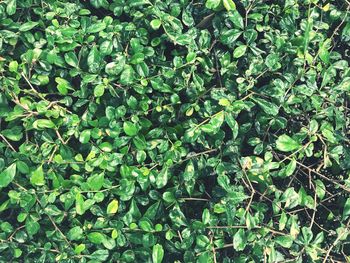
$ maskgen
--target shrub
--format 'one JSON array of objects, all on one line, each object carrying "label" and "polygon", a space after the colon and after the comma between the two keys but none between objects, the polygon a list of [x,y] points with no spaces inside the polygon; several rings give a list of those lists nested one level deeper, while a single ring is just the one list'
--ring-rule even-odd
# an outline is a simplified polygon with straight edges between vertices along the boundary
[{"label": "shrub", "polygon": [[349,98],[350,85],[349,52],[350,30],[349,1],[301,0],[255,1],[212,0],[202,1],[176,0],[97,0],[83,1],[3,0],[0,7],[0,262],[215,262],[320,262],[349,260],[350,201]]}]

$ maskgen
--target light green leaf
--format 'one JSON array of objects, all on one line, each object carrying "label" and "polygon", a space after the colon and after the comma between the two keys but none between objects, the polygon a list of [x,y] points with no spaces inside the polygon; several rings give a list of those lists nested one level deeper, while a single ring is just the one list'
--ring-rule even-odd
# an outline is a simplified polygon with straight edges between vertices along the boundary
[{"label": "light green leaf", "polygon": [[25,227],[29,235],[32,236],[38,233],[39,229],[40,229],[40,225],[32,216],[28,216],[25,223]]},{"label": "light green leaf", "polygon": [[79,193],[77,193],[76,196],[76,211],[78,215],[83,215],[85,213],[84,202],[83,196]]},{"label": "light green leaf", "polygon": [[9,185],[11,183],[15,176],[16,172],[16,163],[13,163],[3,171],[0,174],[0,187],[5,187]]},{"label": "light green leaf", "polygon": [[45,184],[43,169],[41,164],[36,170],[32,172],[30,179],[30,181],[33,185],[37,186],[41,186]]},{"label": "light green leaf", "polygon": [[160,28],[161,24],[161,20],[157,19],[153,19],[150,24],[153,29],[156,30]]},{"label": "light green leaf", "polygon": [[16,61],[11,61],[9,64],[9,71],[12,72],[17,72],[18,68],[18,62]]},{"label": "light green leaf", "polygon": [[27,22],[23,24],[19,27],[19,31],[24,32],[28,31],[35,27],[39,24],[38,22],[30,21],[28,22]]},{"label": "light green leaf", "polygon": [[103,172],[101,173],[95,174],[91,176],[87,179],[87,182],[91,190],[97,191],[101,189],[104,183],[104,174]]},{"label": "light green leaf", "polygon": [[88,234],[88,238],[92,243],[97,244],[102,244],[102,243],[106,238],[104,234],[97,232],[93,232]]},{"label": "light green leaf", "polygon": [[286,167],[285,173],[285,177],[286,175],[287,177],[292,175],[294,172],[296,168],[296,164],[297,164],[296,160],[293,158],[290,162]]},{"label": "light green leaf", "polygon": [[104,84],[100,84],[96,86],[95,85],[94,91],[94,95],[95,97],[99,97],[103,96],[103,95],[105,91],[105,86]]},{"label": "light green leaf", "polygon": [[164,250],[162,246],[163,245],[157,244],[153,246],[152,253],[152,257],[153,263],[161,263],[163,259],[164,255]]},{"label": "light green leaf", "polygon": [[66,63],[73,67],[77,68],[79,67],[79,63],[78,59],[75,54],[74,52],[69,52],[64,55],[64,56]]},{"label": "light green leaf", "polygon": [[234,50],[233,55],[234,58],[239,58],[241,57],[246,53],[247,47],[246,45],[243,45],[239,46]]},{"label": "light green leaf", "polygon": [[158,174],[156,180],[156,187],[159,189],[164,187],[167,183],[170,176],[169,174],[168,167],[163,167],[163,168]]},{"label": "light green leaf", "polygon": [[112,143],[106,142],[104,142],[100,144],[99,147],[102,151],[107,152],[111,152],[113,148],[114,147],[110,144]]},{"label": "light green leaf", "polygon": [[246,242],[247,242],[244,229],[239,229],[235,234],[233,240],[233,246],[236,251],[243,251],[246,246]]},{"label": "light green leaf", "polygon": [[124,122],[123,127],[125,133],[129,136],[134,136],[138,133],[138,129],[136,125],[133,123],[129,121],[125,121],[127,122]]},{"label": "light green leaf", "polygon": [[225,116],[225,120],[229,127],[231,128],[233,136],[233,139],[236,139],[238,135],[239,127],[238,123],[237,122],[234,118],[232,113],[226,113]]},{"label": "light green leaf", "polygon": [[301,146],[299,143],[289,136],[285,134],[284,134],[280,136],[279,136],[276,142],[276,148],[281,151],[286,152],[288,152],[296,150],[300,148]]},{"label": "light green leaf", "polygon": [[6,7],[6,11],[9,16],[10,14],[10,16],[15,14],[16,12],[17,2],[16,4],[17,0],[7,0]]},{"label": "light green leaf", "polygon": [[135,76],[135,72],[131,66],[127,65],[126,65],[123,70],[120,77],[120,83],[123,85],[129,85],[133,83]]},{"label": "light green leaf", "polygon": [[206,7],[206,8],[214,10],[218,10],[219,9],[221,4],[221,0],[207,0],[205,5]]},{"label": "light green leaf", "polygon": [[212,125],[213,128],[217,130],[218,129],[221,127],[224,121],[224,111],[222,111],[216,114],[210,119],[209,124]]},{"label": "light green leaf", "polygon": [[316,189],[316,193],[318,197],[321,201],[324,197],[326,192],[326,187],[322,181],[318,179],[316,180],[315,181]]},{"label": "light green leaf", "polygon": [[89,68],[89,72],[93,73],[97,73],[99,70],[101,65],[102,59],[101,55],[96,46],[94,46],[89,53],[87,59],[87,63]]},{"label": "light green leaf", "polygon": [[279,107],[275,104],[263,99],[259,98],[254,98],[253,100],[259,105],[266,114],[270,115],[275,116],[277,115],[279,111]]},{"label": "light green leaf", "polygon": [[223,0],[223,4],[227,11],[229,11],[236,10],[236,6],[234,2],[231,0]]},{"label": "light green leaf", "polygon": [[81,227],[80,226],[76,226],[74,227],[68,231],[67,236],[68,239],[71,240],[78,240],[83,238],[83,231]]},{"label": "light green leaf", "polygon": [[84,251],[86,247],[85,244],[80,244],[76,246],[74,250],[75,253],[78,254],[82,254],[80,253]]},{"label": "light green leaf", "polygon": [[140,220],[139,225],[142,230],[148,232],[152,232],[154,229],[152,225],[152,223],[148,218],[144,218]]},{"label": "light green leaf", "polygon": [[289,235],[284,235],[286,236],[279,236],[275,238],[275,242],[285,248],[290,248],[292,246],[294,239],[293,237]]},{"label": "light green leaf", "polygon": [[70,85],[68,81],[62,78],[58,77],[57,78],[56,76],[55,81],[58,85],[57,86],[58,91],[63,95],[67,95],[68,94],[68,90],[71,89]]},{"label": "light green leaf", "polygon": [[98,22],[96,23],[92,23],[88,28],[87,33],[96,33],[101,31],[105,29],[106,28],[106,24],[102,22]]},{"label": "light green leaf", "polygon": [[91,131],[89,130],[85,130],[83,131],[82,131],[79,137],[79,141],[83,144],[88,143],[90,139]]},{"label": "light green leaf", "polygon": [[48,128],[46,129],[51,129],[55,128],[55,124],[50,120],[46,119],[39,119],[35,121],[34,120],[33,127],[33,128],[38,130],[42,130]]}]

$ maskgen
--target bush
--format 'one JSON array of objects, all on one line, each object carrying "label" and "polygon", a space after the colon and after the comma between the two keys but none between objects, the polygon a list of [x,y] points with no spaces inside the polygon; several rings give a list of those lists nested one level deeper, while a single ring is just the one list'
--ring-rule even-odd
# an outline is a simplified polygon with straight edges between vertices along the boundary
[{"label": "bush", "polygon": [[299,0],[254,1],[213,0],[201,1],[177,0],[101,0],[79,1],[5,0],[0,3],[0,234],[0,262],[215,262],[320,262],[349,260],[350,200],[349,92],[350,88],[349,50],[350,32],[350,1]]}]

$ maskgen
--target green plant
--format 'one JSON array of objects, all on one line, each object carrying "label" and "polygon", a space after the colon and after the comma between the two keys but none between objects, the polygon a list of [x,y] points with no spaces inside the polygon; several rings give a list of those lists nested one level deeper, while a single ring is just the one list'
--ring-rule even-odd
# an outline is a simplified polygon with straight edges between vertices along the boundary
[{"label": "green plant", "polygon": [[320,262],[349,260],[350,200],[349,92],[350,88],[349,52],[350,30],[350,1],[292,0],[263,1],[251,0],[214,0],[200,1],[178,0],[92,0],[88,1],[24,0],[3,0],[0,6],[0,260],[15,262],[234,262]]}]

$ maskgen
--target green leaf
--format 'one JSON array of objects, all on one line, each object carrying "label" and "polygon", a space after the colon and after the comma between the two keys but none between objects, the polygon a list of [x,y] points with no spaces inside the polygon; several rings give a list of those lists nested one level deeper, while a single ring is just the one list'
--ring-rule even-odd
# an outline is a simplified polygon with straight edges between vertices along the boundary
[{"label": "green leaf", "polygon": [[326,187],[322,181],[318,179],[315,180],[316,189],[316,193],[319,199],[322,200],[324,198],[326,191]]},{"label": "green leaf", "polygon": [[218,10],[220,8],[221,4],[221,0],[207,0],[205,5],[206,7],[206,8],[214,10]]},{"label": "green leaf", "polygon": [[192,195],[194,188],[194,184],[196,179],[195,176],[195,170],[194,165],[192,161],[191,162],[190,160],[186,166],[185,170],[183,174],[183,179],[184,177],[186,191],[191,195]]},{"label": "green leaf", "polygon": [[231,0],[223,0],[223,4],[227,11],[229,11],[236,10],[236,6],[234,2]]},{"label": "green leaf", "polygon": [[273,70],[274,68],[275,70],[277,66],[278,68],[280,64],[279,63],[279,58],[278,54],[269,54],[266,58],[265,63],[268,68]]},{"label": "green leaf", "polygon": [[36,170],[32,172],[30,179],[31,184],[35,186],[41,186],[45,184],[45,180],[42,166],[41,164]]},{"label": "green leaf", "polygon": [[23,24],[19,27],[19,31],[24,32],[28,31],[32,29],[38,25],[40,23],[36,22],[30,21],[28,22],[27,22]]},{"label": "green leaf", "polygon": [[34,219],[32,216],[28,216],[25,223],[25,227],[27,231],[30,236],[33,236],[39,232],[40,228],[40,224],[36,221],[38,219]]},{"label": "green leaf", "polygon": [[85,249],[86,248],[85,244],[80,244],[76,246],[74,250],[75,254],[81,254],[81,251],[82,253]]},{"label": "green leaf", "polygon": [[77,57],[74,52],[69,52],[64,55],[64,56],[66,63],[71,66],[77,68],[79,67],[79,62]]},{"label": "green leaf", "polygon": [[139,225],[142,230],[148,232],[152,232],[154,229],[151,222],[148,218],[144,218],[140,220]]},{"label": "green leaf", "polygon": [[161,25],[161,20],[159,19],[153,19],[150,23],[151,27],[155,30],[159,29]]},{"label": "green leaf", "polygon": [[106,73],[109,75],[116,75],[120,74],[123,70],[125,66],[126,60],[125,56],[121,55],[117,55],[113,62],[108,63],[105,68]]},{"label": "green leaf", "polygon": [[133,83],[135,76],[135,72],[131,66],[126,65],[123,70],[120,77],[120,83],[123,85],[129,85]]},{"label": "green leaf", "polygon": [[[242,29],[244,28],[244,22],[242,17],[238,11],[236,10],[232,10],[228,15],[228,16],[230,20],[234,25],[236,27]],[[242,33],[242,31],[240,30],[235,29],[233,30],[237,33],[238,32]]]},{"label": "green leaf", "polygon": [[102,244],[102,243],[106,238],[104,234],[97,232],[93,232],[88,234],[88,238],[92,243],[97,244]]},{"label": "green leaf", "polygon": [[350,198],[347,198],[347,199],[344,205],[342,219],[343,217],[343,220],[347,219],[350,214]]},{"label": "green leaf", "polygon": [[286,225],[288,218],[285,212],[283,210],[279,220],[279,229],[280,231],[284,229]]},{"label": "green leaf", "polygon": [[87,63],[89,68],[89,72],[93,73],[97,73],[99,71],[102,59],[101,55],[96,46],[94,46],[89,53],[87,59]]},{"label": "green leaf", "polygon": [[91,190],[97,191],[101,189],[104,183],[104,174],[103,172],[101,173],[95,174],[91,176],[87,179],[87,182]]},{"label": "green leaf", "polygon": [[158,244],[157,244],[153,246],[152,253],[152,257],[153,263],[161,263],[163,259],[164,255],[164,251],[162,245]]},{"label": "green leaf", "polygon": [[95,85],[94,91],[94,95],[95,97],[99,97],[103,96],[103,95],[105,91],[105,86],[104,84],[100,84],[96,86]]},{"label": "green leaf", "polygon": [[197,140],[197,139],[200,135],[201,134],[201,130],[196,127],[192,127],[194,128],[191,128],[187,130],[186,131],[184,135],[184,142],[191,143]]},{"label": "green leaf", "polygon": [[108,204],[107,209],[107,214],[115,214],[118,210],[119,204],[118,200],[113,200]]},{"label": "green leaf", "polygon": [[76,226],[74,227],[68,231],[67,236],[68,239],[73,241],[75,240],[79,240],[83,238],[83,231],[81,227],[80,226]]},{"label": "green leaf", "polygon": [[6,7],[6,11],[9,16],[14,15],[16,12],[17,2],[16,4],[17,0],[7,0]]},{"label": "green leaf", "polygon": [[296,164],[297,164],[296,160],[293,158],[290,162],[286,167],[285,176],[287,176],[287,177],[292,175],[294,172],[296,168]]},{"label": "green leaf", "polygon": [[224,121],[224,111],[222,111],[216,114],[210,119],[209,124],[215,129],[219,129],[222,125]]},{"label": "green leaf", "polygon": [[100,144],[99,147],[102,151],[107,152],[111,152],[113,148],[111,144],[108,142],[104,142]]},{"label": "green leaf", "polygon": [[270,102],[263,99],[257,98],[252,99],[257,103],[266,114],[270,115],[275,116],[277,115],[279,111],[279,107],[273,103]]},{"label": "green leaf", "polygon": [[239,229],[235,234],[233,240],[233,246],[236,251],[243,251],[246,246],[246,242],[247,242],[245,233],[244,229]]},{"label": "green leaf", "polygon": [[133,123],[129,121],[125,121],[127,122],[124,122],[123,127],[124,132],[129,136],[134,136],[138,133],[138,129],[136,125],[136,124]]},{"label": "green leaf", "polygon": [[78,215],[83,215],[85,212],[86,211],[84,205],[84,201],[83,196],[79,193],[77,193],[76,196],[76,211]]},{"label": "green leaf", "polygon": [[281,151],[286,152],[288,152],[296,150],[301,148],[302,147],[299,143],[289,136],[285,134],[284,134],[280,136],[279,136],[276,142],[276,148]]},{"label": "green leaf", "polygon": [[57,86],[58,91],[63,95],[67,95],[68,94],[68,90],[71,89],[70,85],[68,81],[62,78],[58,77],[57,78],[56,76],[55,81],[58,85]]},{"label": "green leaf", "polygon": [[2,130],[2,135],[3,135],[7,138],[12,141],[20,141],[22,139],[23,135],[21,128],[22,127],[16,126],[10,129],[6,129]]},{"label": "green leaf", "polygon": [[233,55],[234,58],[239,58],[241,57],[246,53],[247,47],[246,45],[243,45],[239,46],[234,50]]},{"label": "green leaf", "polygon": [[18,62],[16,61],[11,61],[9,64],[9,71],[12,72],[17,72],[18,68]]},{"label": "green leaf", "polygon": [[96,33],[102,31],[106,28],[106,24],[102,22],[98,22],[96,23],[92,23],[88,28],[87,33]]},{"label": "green leaf", "polygon": [[158,174],[156,180],[156,187],[159,189],[165,187],[169,179],[170,175],[168,169],[169,171],[168,167],[163,167],[163,168]]},{"label": "green leaf", "polygon": [[39,130],[48,129],[52,129],[56,127],[54,123],[50,120],[46,119],[39,119],[35,121],[34,121],[33,125],[32,123],[33,128]]},{"label": "green leaf", "polygon": [[102,55],[110,55],[112,53],[113,49],[113,45],[112,41],[108,40],[105,40],[100,46],[100,51]]},{"label": "green leaf", "polygon": [[281,201],[285,202],[285,209],[291,209],[295,207],[300,204],[301,198],[297,192],[296,193],[293,187],[290,187],[286,189],[282,196]]},{"label": "green leaf", "polygon": [[225,120],[229,127],[231,128],[233,136],[233,139],[236,139],[238,135],[239,127],[237,121],[236,121],[231,113],[226,113],[225,116]]},{"label": "green leaf", "polygon": [[0,187],[5,187],[9,185],[13,180],[16,174],[16,163],[14,163],[9,166],[3,171],[0,174]]},{"label": "green leaf", "polygon": [[79,137],[79,141],[83,144],[85,144],[89,142],[91,134],[91,131],[89,130],[86,130],[82,131]]},{"label": "green leaf", "polygon": [[109,255],[109,254],[108,250],[103,250],[99,249],[101,250],[97,250],[94,252],[89,256],[88,257],[92,260],[99,262],[103,262],[106,261]]},{"label": "green leaf", "polygon": [[283,247],[286,248],[290,248],[292,246],[294,239],[293,237],[289,235],[284,235],[286,236],[279,236],[274,239],[276,243],[277,243]]}]

